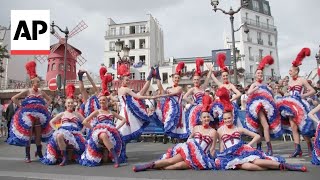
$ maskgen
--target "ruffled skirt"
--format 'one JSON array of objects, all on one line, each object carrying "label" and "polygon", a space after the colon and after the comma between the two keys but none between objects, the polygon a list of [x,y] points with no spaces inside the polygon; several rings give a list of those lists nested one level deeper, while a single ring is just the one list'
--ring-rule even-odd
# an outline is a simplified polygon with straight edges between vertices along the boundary
[{"label": "ruffled skirt", "polygon": [[316,165],[320,165],[320,123],[318,123],[316,132],[314,140],[314,148],[312,154],[312,161],[311,159],[312,164]]},{"label": "ruffled skirt", "polygon": [[165,134],[173,138],[184,139],[188,138],[189,134],[190,134],[188,121],[185,116],[184,112],[181,105],[174,97],[168,97],[161,100],[160,104],[157,108],[153,117],[157,124],[163,124]]},{"label": "ruffled skirt", "polygon": [[210,157],[208,153],[205,153],[199,144],[193,139],[189,139],[188,141],[184,143],[180,143],[171,148],[168,149],[166,154],[162,155],[161,159],[168,159],[173,157],[178,154],[180,154],[186,163],[189,167],[190,168],[196,170],[210,170],[215,169],[214,162],[214,160]]},{"label": "ruffled skirt", "polygon": [[281,125],[281,119],[278,112],[277,106],[270,90],[266,87],[260,87],[256,92],[249,96],[248,99],[246,109],[246,122],[245,127],[249,130],[256,133],[259,133],[260,123],[259,119],[258,118],[258,113],[262,110],[265,114],[269,125],[270,135],[273,138],[277,138],[281,136],[282,136],[283,132]]},{"label": "ruffled skirt", "polygon": [[47,145],[47,150],[43,158],[39,159],[43,164],[50,165],[56,164],[56,163],[61,161],[62,157],[62,154],[58,146],[57,139],[57,135],[59,134],[63,134],[67,146],[72,146],[73,150],[73,155],[72,159],[76,161],[77,162],[79,162],[82,153],[84,152],[86,144],[86,141],[83,136],[79,129],[72,126],[61,126],[58,130],[54,132],[52,136]]},{"label": "ruffled skirt", "polygon": [[[220,122],[214,122],[214,125],[215,123],[217,127],[219,127],[223,125],[223,118],[224,106],[222,102],[218,100],[215,100],[210,107],[210,112],[209,112],[211,116],[215,118],[215,120],[217,120]],[[234,122],[234,126],[235,125],[239,127],[242,127],[242,123],[239,117],[239,110],[240,110],[237,104],[236,103],[232,103],[233,107]]]},{"label": "ruffled skirt", "polygon": [[215,161],[215,165],[217,169],[223,169],[221,170],[231,169],[235,169],[240,165],[246,163],[251,162],[257,159],[266,159],[275,161],[280,162],[285,162],[285,159],[281,157],[268,156],[263,152],[249,146],[244,143],[244,142],[240,141],[239,143],[229,148],[225,149],[222,153],[218,153],[216,158]]},{"label": "ruffled skirt", "polygon": [[[130,142],[130,140],[137,139],[142,133],[145,127],[149,125],[150,118],[147,113],[145,106],[141,100],[134,99],[134,98],[130,96],[126,96],[125,104],[121,104],[120,111],[120,116],[125,117],[126,121],[126,122],[119,130],[123,137],[123,141],[126,143]],[[120,124],[122,122],[117,120],[116,124]]]},{"label": "ruffled skirt", "polygon": [[278,99],[277,102],[277,106],[280,112],[281,118],[282,128],[283,128],[285,132],[290,133],[292,132],[289,121],[289,117],[290,117],[294,118],[292,119],[298,127],[301,134],[304,135],[309,136],[313,136],[315,132],[313,124],[313,122],[308,116],[308,114],[310,110],[309,104],[304,100],[302,100],[300,96],[286,96],[288,97],[283,97]]},{"label": "ruffled skirt", "polygon": [[[119,132],[111,122],[109,123],[104,122],[104,123],[97,124],[93,129],[92,133],[87,145],[85,152],[82,154],[81,159],[79,163],[84,166],[89,166],[91,167],[100,165],[103,157],[103,144],[102,146],[99,140],[99,135],[102,133],[106,133],[111,143],[112,143],[117,154],[119,159],[119,162],[122,163],[126,162],[125,151],[125,146],[122,140],[122,137]],[[112,155],[113,154],[109,153],[109,158],[113,159]]]},{"label": "ruffled skirt", "polygon": [[7,139],[8,144],[12,145],[21,146],[25,146],[29,145],[29,140],[34,141],[34,136],[30,136],[32,125],[36,119],[40,119],[41,129],[41,138],[42,142],[47,142],[52,134],[53,131],[49,123],[51,116],[46,107],[45,106],[45,101],[41,98],[26,98],[22,103],[22,105],[15,113],[11,122],[11,126],[8,141]]}]

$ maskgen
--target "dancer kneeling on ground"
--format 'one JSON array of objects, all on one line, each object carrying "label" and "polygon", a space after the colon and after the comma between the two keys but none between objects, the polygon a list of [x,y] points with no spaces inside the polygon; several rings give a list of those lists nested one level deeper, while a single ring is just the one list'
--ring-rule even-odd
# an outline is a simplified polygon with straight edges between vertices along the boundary
[{"label": "dancer kneeling on ground", "polygon": [[[83,125],[84,125],[92,130],[91,136],[89,137],[88,144],[85,151],[81,157],[80,164],[86,166],[98,166],[103,158],[104,154],[103,148],[105,147],[110,152],[109,155],[114,161],[114,167],[119,167],[119,163],[122,163],[126,161],[125,154],[125,149],[121,134],[119,133],[118,129],[122,127],[126,121],[126,119],[116,113],[109,110],[108,107],[108,97],[110,94],[107,88],[108,82],[112,82],[112,77],[109,73],[102,78],[102,91],[99,96],[99,104],[101,108],[98,110],[96,110],[92,113],[83,121]],[[113,121],[114,118],[116,118],[122,122],[117,128]],[[97,122],[92,127],[90,121],[96,118]]]},{"label": "dancer kneeling on ground", "polygon": [[197,170],[214,169],[214,162],[211,157],[215,152],[215,144],[217,137],[217,131],[209,126],[210,120],[210,116],[208,112],[208,108],[211,101],[210,96],[204,94],[203,99],[203,111],[201,115],[201,119],[202,125],[195,126],[192,133],[189,138],[187,142],[178,144],[172,148],[168,149],[167,153],[163,155],[161,159],[153,162],[133,166],[133,171],[137,172],[149,169],[157,169],[174,170],[193,169]]},{"label": "dancer kneeling on ground", "polygon": [[[298,171],[307,171],[307,167],[300,165],[293,165],[285,163],[284,158],[280,157],[267,156],[264,152],[251,147],[255,143],[260,140],[260,135],[259,135],[244,128],[237,127],[233,124],[234,118],[232,111],[232,104],[230,103],[228,90],[223,87],[218,90],[216,94],[224,104],[225,109],[223,117],[224,124],[218,129],[218,133],[220,145],[220,153],[217,154],[215,161],[215,165],[216,169],[240,169],[252,171],[255,171],[271,169],[287,170]],[[247,144],[240,139],[243,134],[254,138]]]},{"label": "dancer kneeling on ground", "polygon": [[[53,134],[53,135],[49,141],[47,147],[47,151],[44,157],[40,161],[44,164],[51,165],[56,164],[57,161],[60,162],[60,166],[66,165],[68,161],[67,146],[73,149],[73,154],[72,159],[78,162],[82,153],[84,152],[85,148],[86,141],[83,136],[81,132],[82,125],[81,122],[85,119],[82,115],[74,111],[74,97],[73,95],[75,91],[75,87],[73,84],[69,84],[66,88],[66,94],[67,96],[65,105],[66,107],[66,111],[59,114],[53,118],[50,122],[51,127],[55,128],[54,124],[58,121],[61,121],[61,125]],[[60,153],[63,157],[61,159]]]}]

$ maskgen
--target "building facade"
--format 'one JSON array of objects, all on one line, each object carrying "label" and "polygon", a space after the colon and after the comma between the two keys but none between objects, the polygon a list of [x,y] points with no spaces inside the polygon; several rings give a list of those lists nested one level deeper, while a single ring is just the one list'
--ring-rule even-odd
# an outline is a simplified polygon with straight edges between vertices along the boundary
[{"label": "building facade", "polygon": [[[144,21],[125,23],[118,23],[114,22],[110,17],[108,20],[107,25],[107,29],[105,37],[105,53],[104,51],[105,59],[104,64],[107,66],[108,72],[114,74],[115,79],[117,79],[116,73],[118,57],[115,44],[119,39],[123,46],[127,46],[130,48],[129,57],[131,64],[130,68],[131,76],[131,80],[145,80],[152,66],[157,65],[163,64],[164,60],[164,55],[163,32],[157,20],[150,14],[148,14],[148,20]],[[122,56],[122,53],[119,54]]]},{"label": "building facade", "polygon": [[[245,8],[241,9],[239,19],[240,24],[247,23],[249,29],[249,33],[247,35],[244,31],[239,31],[240,35],[239,41],[236,43],[236,47],[240,52],[241,56],[237,62],[237,68],[241,67],[245,69],[245,74],[244,78],[240,78],[239,81],[242,85],[246,85],[250,84],[253,80],[255,71],[259,63],[263,57],[267,55],[271,55],[274,59],[274,64],[264,69],[264,79],[267,80],[269,79],[278,80],[280,77],[279,61],[278,52],[278,33],[277,28],[274,23],[274,18],[271,13],[271,8],[269,2],[265,0],[253,0],[249,2],[249,6]],[[225,42],[225,47],[231,48],[231,44],[227,42],[228,40],[227,38]]]}]

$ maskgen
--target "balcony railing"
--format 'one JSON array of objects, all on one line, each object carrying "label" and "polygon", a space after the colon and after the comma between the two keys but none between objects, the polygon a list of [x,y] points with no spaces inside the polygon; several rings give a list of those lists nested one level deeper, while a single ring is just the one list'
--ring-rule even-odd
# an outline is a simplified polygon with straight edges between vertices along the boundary
[{"label": "balcony railing", "polygon": [[263,40],[261,39],[257,39],[258,44],[263,45]]},{"label": "balcony railing", "polygon": [[242,18],[242,21],[247,23],[249,25],[264,29],[269,30],[276,31],[276,26],[275,26],[265,23],[260,22],[252,19]]},{"label": "balcony railing", "polygon": [[147,30],[143,31],[137,32],[132,33],[128,32],[123,33],[123,32],[120,33],[119,31],[113,32],[115,31],[106,31],[106,37],[112,37],[123,36],[138,35],[148,34],[150,32]]}]

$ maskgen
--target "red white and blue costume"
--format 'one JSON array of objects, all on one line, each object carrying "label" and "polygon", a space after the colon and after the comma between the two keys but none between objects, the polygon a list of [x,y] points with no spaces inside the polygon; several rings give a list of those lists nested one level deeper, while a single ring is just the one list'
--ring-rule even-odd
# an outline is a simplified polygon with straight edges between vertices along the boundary
[{"label": "red white and blue costume", "polygon": [[[136,99],[133,97],[127,94],[128,95],[117,96],[120,101],[120,108],[119,106],[120,111],[119,115],[125,118],[126,119],[126,123],[119,129],[119,131],[123,137],[122,138],[125,144],[129,142],[134,139],[137,139],[143,132],[144,128],[148,126],[150,117],[149,116],[146,109],[145,104],[142,100]],[[129,76],[130,74],[129,70],[126,64],[121,64],[118,71],[119,71],[119,76]],[[118,125],[122,122],[118,121],[115,123]]]},{"label": "red white and blue costume", "polygon": [[29,140],[34,140],[34,137],[30,137],[30,134],[33,122],[37,119],[39,119],[41,124],[41,138],[42,142],[47,142],[51,135],[53,131],[49,124],[49,120],[51,119],[51,116],[47,109],[45,101],[41,94],[41,90],[36,94],[32,93],[32,91],[29,91],[29,95],[22,101],[21,106],[15,113],[11,122],[11,125],[9,137],[7,141],[10,145],[25,146],[29,145]]},{"label": "red white and blue costume", "polygon": [[249,95],[247,102],[246,111],[246,119],[245,128],[246,128],[251,131],[259,134],[260,122],[258,118],[258,114],[261,110],[265,113],[269,126],[270,132],[270,136],[273,138],[277,138],[281,136],[282,136],[283,131],[281,126],[281,122],[277,107],[275,102],[273,98],[273,94],[271,90],[265,85],[261,84],[256,91]]},{"label": "red white and blue costume", "polygon": [[[218,123],[218,127],[221,127],[223,124],[223,114],[225,107],[224,109],[224,104],[218,99],[216,99],[212,104],[210,108],[210,115],[218,119],[220,121],[214,123]],[[233,107],[233,113],[235,118],[234,125],[242,127],[242,123],[239,117],[239,108],[237,104],[236,103],[232,103]]]},{"label": "red white and blue costume", "polygon": [[320,165],[320,123],[318,123],[315,136],[314,141],[314,148],[312,152],[312,161],[311,159],[312,164],[316,165]]},{"label": "red white and blue costume", "polygon": [[189,129],[191,133],[193,128],[194,127],[197,125],[200,125],[201,123],[200,119],[202,111],[203,106],[202,101],[204,95],[204,91],[198,91],[198,92],[192,95],[194,101],[194,105],[191,105],[185,112],[185,116],[187,120],[188,118],[189,124]]},{"label": "red white and blue costume", "polygon": [[[113,115],[111,114],[99,114],[97,117],[97,122],[93,127],[93,128],[90,139],[88,140],[86,149],[84,153],[83,153],[81,157],[80,164],[86,166],[99,166],[103,157],[103,147],[104,146],[99,143],[99,136],[102,132],[107,134],[108,138],[113,145],[119,159],[119,163],[123,163],[126,162],[125,151],[125,146],[121,135],[117,129],[116,128],[114,123],[113,122]],[[113,158],[110,152],[109,156],[113,159]]]},{"label": "red white and blue costume", "polygon": [[167,153],[162,156],[161,159],[167,159],[172,157],[178,154],[180,154],[186,163],[189,167],[189,168],[197,170],[206,170],[215,169],[214,162],[210,155],[210,148],[214,142],[210,136],[204,135],[198,132],[196,132],[193,138],[188,139],[186,143],[180,143],[174,146],[174,147],[167,150]]},{"label": "red white and blue costume", "polygon": [[58,146],[57,139],[57,135],[59,134],[63,134],[65,141],[68,146],[72,146],[73,150],[73,155],[72,159],[78,162],[82,153],[84,152],[86,144],[86,141],[81,132],[82,125],[78,117],[74,115],[73,117],[67,117],[63,115],[61,119],[61,125],[53,134],[47,145],[47,149],[46,153],[42,159],[39,160],[44,164],[48,165],[52,165],[55,164],[59,161],[61,161],[61,154],[62,154]]},{"label": "red white and blue costume", "polygon": [[[249,146],[243,141],[241,139],[241,135],[237,129],[236,127],[236,131],[231,134],[226,134],[225,132],[224,134],[221,138],[221,143],[223,143],[224,147],[225,148],[223,152],[218,153],[215,162],[216,169],[224,169],[222,170],[231,169],[237,169],[239,165],[249,162],[251,162],[255,160],[256,159],[267,159],[277,161],[281,163],[285,162],[284,158],[280,157],[268,156],[263,152]],[[224,132],[226,127],[222,126]]]},{"label": "red white and blue costume", "polygon": [[301,134],[303,135],[312,136],[314,135],[313,121],[308,117],[308,114],[310,110],[310,106],[307,101],[301,98],[301,95],[303,91],[303,87],[298,85],[296,85],[292,87],[289,87],[290,96],[288,96],[282,97],[277,100],[277,106],[280,112],[282,122],[282,126],[285,131],[289,133],[291,133],[291,129],[288,117],[292,117],[292,119],[297,125]]}]

